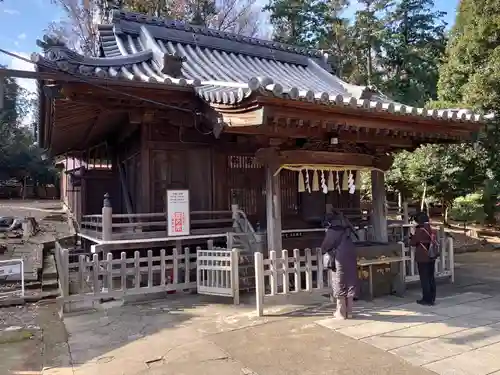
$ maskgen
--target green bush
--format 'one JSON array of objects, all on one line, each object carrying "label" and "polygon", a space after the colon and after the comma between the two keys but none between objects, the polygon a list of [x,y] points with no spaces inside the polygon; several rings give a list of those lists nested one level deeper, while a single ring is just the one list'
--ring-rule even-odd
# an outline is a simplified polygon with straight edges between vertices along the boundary
[{"label": "green bush", "polygon": [[481,223],[485,220],[486,216],[484,209],[483,202],[483,198],[482,194],[478,193],[468,194],[468,195],[456,198],[453,202],[452,208],[450,214],[451,220],[459,221],[464,223],[464,229],[465,231],[467,223],[476,222]]}]

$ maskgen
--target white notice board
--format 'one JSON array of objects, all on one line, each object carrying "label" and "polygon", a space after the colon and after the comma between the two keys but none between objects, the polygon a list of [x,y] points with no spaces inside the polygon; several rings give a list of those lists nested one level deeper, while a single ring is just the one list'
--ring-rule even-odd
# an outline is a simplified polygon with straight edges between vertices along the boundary
[{"label": "white notice board", "polygon": [[21,263],[16,263],[18,264],[0,264],[0,276],[4,276],[21,275]]},{"label": "white notice board", "polygon": [[189,194],[189,190],[167,190],[167,210],[168,232],[168,236],[185,236],[190,234],[190,215]]}]

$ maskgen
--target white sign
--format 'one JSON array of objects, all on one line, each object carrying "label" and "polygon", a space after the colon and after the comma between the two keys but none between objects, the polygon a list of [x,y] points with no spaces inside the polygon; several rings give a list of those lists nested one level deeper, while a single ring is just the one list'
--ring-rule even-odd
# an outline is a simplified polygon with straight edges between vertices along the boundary
[{"label": "white sign", "polygon": [[19,262],[18,264],[2,265],[0,265],[0,277],[3,276],[20,275],[21,273],[21,265]]},{"label": "white sign", "polygon": [[0,299],[3,299],[18,295],[24,298],[24,293],[25,289],[24,284],[24,263],[22,259],[12,259],[0,261],[0,279],[11,276],[16,275],[20,275],[21,282],[21,286],[20,290],[16,288],[15,290],[10,290],[6,292],[0,292]]},{"label": "white sign", "polygon": [[189,195],[189,190],[167,190],[167,206],[168,236],[186,236],[190,234],[190,218]]}]

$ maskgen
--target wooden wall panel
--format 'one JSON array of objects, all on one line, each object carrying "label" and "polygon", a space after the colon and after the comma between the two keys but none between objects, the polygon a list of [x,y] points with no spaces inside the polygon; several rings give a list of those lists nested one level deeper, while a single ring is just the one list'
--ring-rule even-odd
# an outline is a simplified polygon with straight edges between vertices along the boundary
[{"label": "wooden wall panel", "polygon": [[212,210],[213,205],[212,202],[213,195],[212,188],[212,154],[210,149],[206,148],[196,148],[188,151],[188,177],[190,193],[190,207],[191,211],[201,211]]},{"label": "wooden wall panel", "polygon": [[166,189],[189,189],[188,176],[188,155],[186,150],[150,150],[151,162],[150,160],[151,170],[151,177],[150,175],[152,203],[151,212],[165,212],[166,208]]},{"label": "wooden wall panel", "polygon": [[190,189],[190,208],[192,211],[211,210],[213,206],[212,201],[213,196],[212,191],[212,165],[211,150],[207,148],[177,149],[172,149],[150,150],[151,158],[151,185],[152,207],[152,212],[164,212],[166,209],[166,191],[169,189]]},{"label": "wooden wall panel", "polygon": [[229,210],[231,206],[230,194],[228,192],[229,187],[227,155],[224,153],[217,150],[212,150],[213,160],[213,209],[218,211],[219,210]]},{"label": "wooden wall panel", "polygon": [[82,213],[83,215],[96,214],[101,214],[102,210],[104,195],[105,193],[109,193],[114,213],[121,213],[121,207],[120,203],[121,199],[121,196],[119,188],[119,180],[117,175],[111,171],[107,170],[87,170],[84,175],[81,190],[85,196],[83,202]]}]

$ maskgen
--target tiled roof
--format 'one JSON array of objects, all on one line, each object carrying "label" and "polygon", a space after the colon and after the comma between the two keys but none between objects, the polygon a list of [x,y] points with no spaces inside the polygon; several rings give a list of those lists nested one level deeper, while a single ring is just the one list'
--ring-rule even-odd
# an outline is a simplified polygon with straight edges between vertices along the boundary
[{"label": "tiled roof", "polygon": [[402,115],[419,116],[455,121],[481,121],[484,117],[464,110],[429,110],[402,105],[391,100],[372,88],[348,84],[332,74],[326,56],[322,52],[218,31],[136,13],[115,12],[111,24],[99,26],[102,57],[90,58],[75,53],[56,41],[46,37],[39,44],[45,51],[44,57],[35,53],[33,58],[38,64],[78,74],[103,78],[123,79],[171,84],[192,87],[199,96],[210,103],[233,105],[242,101],[254,93],[293,100],[302,100],[334,106],[346,106],[363,110],[388,112]]}]

